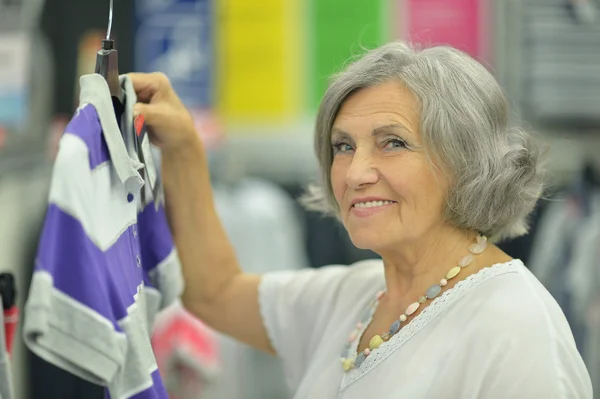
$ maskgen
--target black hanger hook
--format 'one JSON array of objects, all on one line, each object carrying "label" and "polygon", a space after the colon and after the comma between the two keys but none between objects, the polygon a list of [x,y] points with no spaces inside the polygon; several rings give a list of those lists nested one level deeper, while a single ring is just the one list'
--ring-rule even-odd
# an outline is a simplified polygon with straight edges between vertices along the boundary
[{"label": "black hanger hook", "polygon": [[118,68],[118,55],[114,45],[114,41],[110,37],[113,19],[113,0],[110,0],[109,11],[109,19],[106,39],[102,39],[102,46],[100,50],[97,54],[95,73],[102,75],[108,83],[110,91],[112,97],[116,97],[119,101],[123,102],[123,93],[121,89]]}]

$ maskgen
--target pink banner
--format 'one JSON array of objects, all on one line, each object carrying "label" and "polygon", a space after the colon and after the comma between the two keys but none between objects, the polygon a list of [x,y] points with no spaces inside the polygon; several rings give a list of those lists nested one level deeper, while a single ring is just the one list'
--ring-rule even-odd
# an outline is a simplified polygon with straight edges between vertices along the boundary
[{"label": "pink banner", "polygon": [[435,45],[442,44],[449,45],[466,52],[479,59],[485,58],[486,32],[481,28],[484,20],[482,0],[403,0],[404,6],[400,8],[404,22],[404,31],[402,37],[417,43],[428,45]]}]

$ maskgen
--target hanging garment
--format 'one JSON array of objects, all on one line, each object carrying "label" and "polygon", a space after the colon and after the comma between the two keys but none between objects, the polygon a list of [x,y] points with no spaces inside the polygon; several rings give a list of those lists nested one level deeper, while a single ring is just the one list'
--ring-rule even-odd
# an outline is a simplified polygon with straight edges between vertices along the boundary
[{"label": "hanging garment", "polygon": [[18,322],[18,309],[16,303],[16,286],[14,277],[12,273],[0,273],[0,305],[0,309],[3,313],[4,318],[4,322],[0,324],[0,328],[3,328],[5,336],[5,347],[8,354],[10,356],[12,352],[12,348],[14,337]]},{"label": "hanging garment", "polygon": [[[247,178],[229,186],[214,184],[214,200],[217,213],[234,248],[242,270],[247,273],[258,274],[278,270],[295,270],[307,267],[308,259],[303,243],[303,232],[293,200],[284,190],[274,183],[256,178]],[[284,399],[293,397],[286,383],[280,360],[250,347],[222,334],[217,334],[219,359],[223,372],[207,383],[201,397],[205,399]]]},{"label": "hanging garment", "polygon": [[[7,348],[5,343],[4,320],[3,312],[0,312],[0,399],[13,399],[14,397],[12,382],[11,364]],[[0,298],[0,310],[3,309],[1,296]]]},{"label": "hanging garment", "polygon": [[[600,286],[600,189],[591,194],[590,214],[582,222],[575,237],[572,257],[570,265],[566,268],[568,272],[568,283],[571,293],[571,306],[569,310],[576,325],[581,327],[581,340],[579,344],[582,356],[590,373],[594,387],[600,387],[600,296],[599,292]],[[600,398],[600,392],[595,392],[595,398]]]},{"label": "hanging garment", "polygon": [[[54,166],[46,217],[39,245],[29,296],[25,307],[24,330],[25,343],[37,355],[79,377],[105,387],[109,396],[115,398],[168,398],[160,377],[150,342],[149,291],[160,288],[160,284],[152,285],[152,271],[161,262],[143,264],[144,248],[147,244],[139,234],[138,214],[144,181],[141,170],[149,167],[133,156],[127,141],[133,138],[132,107],[136,97],[128,82],[122,80],[127,100],[123,116],[123,137],[119,128],[107,83],[99,74],[81,76],[80,106],[61,139],[59,150]],[[177,269],[176,261],[171,268]]]},{"label": "hanging garment", "polygon": [[573,129],[577,127],[586,128],[594,128],[600,126],[600,117],[596,105],[600,100],[600,25],[598,21],[598,1],[580,0],[573,6],[573,0],[529,0],[502,3],[518,3],[520,12],[511,16],[521,28],[517,30],[515,40],[511,40],[512,51],[518,51],[516,70],[510,74],[518,77],[520,84],[520,107],[524,118],[542,128],[556,129],[561,128]]},{"label": "hanging garment", "polygon": [[176,302],[158,315],[152,337],[152,343],[159,368],[171,399],[196,399],[203,396],[207,387],[214,383],[215,378],[221,374],[216,334],[199,320],[184,309],[180,302]]},{"label": "hanging garment", "polygon": [[595,187],[588,175],[587,168],[583,168],[566,189],[560,194],[553,197],[549,202],[539,221],[539,226],[533,241],[529,263],[532,271],[558,302],[566,316],[572,330],[579,350],[583,353],[586,339],[586,327],[582,317],[577,315],[579,306],[582,291],[575,292],[573,285],[573,278],[571,269],[582,247],[581,243],[585,240],[580,237],[582,227],[591,216]]},{"label": "hanging garment", "polygon": [[543,215],[535,238],[532,247],[529,267],[542,284],[549,290],[566,314],[571,325],[571,318],[569,302],[570,298],[566,275],[568,266],[570,262],[574,237],[584,215],[578,202],[569,196],[557,198],[549,204]]}]

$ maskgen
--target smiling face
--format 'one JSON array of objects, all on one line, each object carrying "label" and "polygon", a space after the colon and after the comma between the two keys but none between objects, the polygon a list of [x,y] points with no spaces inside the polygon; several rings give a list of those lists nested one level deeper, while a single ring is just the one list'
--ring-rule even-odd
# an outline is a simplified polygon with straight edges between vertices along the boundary
[{"label": "smiling face", "polygon": [[420,121],[419,104],[416,97],[406,88],[394,81],[359,90],[346,99],[337,115],[332,129],[331,140],[334,154],[331,170],[331,181],[334,195],[339,206],[341,219],[355,245],[360,248],[372,250],[380,254],[406,245],[444,225],[443,214],[448,183],[441,174],[436,177],[423,149],[419,129]]}]

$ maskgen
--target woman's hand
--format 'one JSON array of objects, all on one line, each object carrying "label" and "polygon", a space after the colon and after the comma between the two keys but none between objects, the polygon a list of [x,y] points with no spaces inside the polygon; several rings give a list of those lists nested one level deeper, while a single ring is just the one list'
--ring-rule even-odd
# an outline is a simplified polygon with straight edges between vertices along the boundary
[{"label": "woman's hand", "polygon": [[151,141],[155,145],[164,150],[173,150],[184,148],[190,144],[200,140],[196,133],[192,117],[170,84],[169,80],[163,73],[128,73],[137,95],[138,101],[134,109],[134,113],[143,115]]}]

